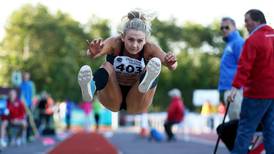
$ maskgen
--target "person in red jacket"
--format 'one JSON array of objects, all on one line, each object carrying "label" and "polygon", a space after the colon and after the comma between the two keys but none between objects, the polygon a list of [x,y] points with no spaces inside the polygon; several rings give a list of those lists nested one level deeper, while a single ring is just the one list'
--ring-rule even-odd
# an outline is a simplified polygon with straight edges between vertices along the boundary
[{"label": "person in red jacket", "polygon": [[274,30],[270,26],[266,25],[266,20],[263,13],[260,10],[252,9],[245,14],[245,25],[250,35],[244,45],[242,53],[239,62],[236,75],[233,82],[233,89],[230,96],[228,97],[228,101],[233,101],[235,95],[241,87],[243,87],[244,93],[244,98],[240,115],[239,125],[237,131],[237,135],[232,154],[244,154],[248,152],[249,145],[259,123],[261,122],[264,128],[263,130],[264,144],[266,153],[274,153]]},{"label": "person in red jacket", "polygon": [[181,97],[181,93],[179,89],[171,89],[168,94],[171,98],[171,101],[167,111],[167,118],[164,124],[165,131],[167,136],[167,140],[170,141],[175,140],[175,137],[173,131],[172,133],[172,128],[174,124],[178,124],[179,123],[183,120],[184,116],[184,106],[183,101]]},{"label": "person in red jacket", "polygon": [[22,136],[24,131],[26,131],[27,124],[26,121],[26,111],[23,102],[18,99],[16,90],[11,90],[8,97],[7,103],[7,107],[9,111],[9,115],[4,118],[2,118],[1,138],[2,145],[6,144],[5,143],[4,139],[6,131],[5,133],[5,131],[9,124],[11,126],[16,126],[20,128],[16,135],[16,144],[19,145],[22,143]]}]

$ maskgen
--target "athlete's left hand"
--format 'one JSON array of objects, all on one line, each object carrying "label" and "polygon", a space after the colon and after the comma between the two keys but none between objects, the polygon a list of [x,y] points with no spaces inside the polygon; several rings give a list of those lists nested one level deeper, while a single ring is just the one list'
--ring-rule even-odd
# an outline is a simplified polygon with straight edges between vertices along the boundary
[{"label": "athlete's left hand", "polygon": [[175,62],[176,64],[177,59],[176,61],[176,57],[174,53],[172,52],[168,52],[165,57],[165,62],[168,66],[172,66]]}]

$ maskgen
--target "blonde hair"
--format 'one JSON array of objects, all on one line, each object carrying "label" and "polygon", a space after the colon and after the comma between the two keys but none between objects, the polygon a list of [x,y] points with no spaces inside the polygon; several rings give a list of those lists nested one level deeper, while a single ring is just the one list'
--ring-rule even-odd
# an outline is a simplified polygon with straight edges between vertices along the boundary
[{"label": "blonde hair", "polygon": [[151,28],[150,21],[153,19],[152,15],[153,14],[149,15],[145,13],[140,9],[136,9],[131,11],[122,19],[126,19],[126,21],[123,27],[122,33],[124,34],[129,30],[131,29],[141,31],[145,33],[147,37],[148,36],[149,36],[151,32]]}]

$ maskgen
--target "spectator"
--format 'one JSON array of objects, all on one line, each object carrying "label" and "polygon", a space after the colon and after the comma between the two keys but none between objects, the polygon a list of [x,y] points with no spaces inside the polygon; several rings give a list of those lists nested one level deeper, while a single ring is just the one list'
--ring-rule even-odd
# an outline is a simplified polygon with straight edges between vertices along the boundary
[{"label": "spectator", "polygon": [[16,143],[17,145],[21,145],[22,143],[23,135],[26,130],[27,126],[26,117],[26,111],[24,105],[17,97],[17,93],[15,90],[11,90],[9,93],[8,99],[7,102],[7,107],[9,111],[9,112],[8,116],[2,117],[1,134],[1,142],[2,146],[6,146],[7,145],[5,141],[6,130],[8,126],[14,127],[18,127],[19,129],[16,135]]},{"label": "spectator", "polygon": [[241,57],[238,65],[237,72],[233,81],[231,94],[228,98],[229,101],[234,101],[236,95],[239,91],[239,89],[243,87],[244,95],[237,132],[236,140],[231,154],[244,154],[248,152],[248,148],[251,142],[251,140],[260,122],[262,123],[263,127],[264,146],[267,154],[274,154],[274,70],[274,29],[266,24],[266,20],[264,14],[260,10],[252,9],[247,11],[245,15],[245,25],[249,33],[249,36],[244,45]]},{"label": "spectator", "polygon": [[1,106],[4,106],[0,109],[2,110],[1,113],[1,126],[0,141],[1,147],[5,147],[7,146],[6,137],[6,131],[8,124],[8,114],[9,116],[8,104],[7,106],[8,100],[7,102],[6,98],[2,98],[1,101]]},{"label": "spectator", "polygon": [[30,110],[32,106],[32,102],[35,95],[35,84],[30,79],[30,74],[28,72],[24,72],[23,75],[23,81],[20,86],[21,97],[21,101],[22,99]]},{"label": "spectator", "polygon": [[39,113],[39,117],[37,123],[38,129],[39,127],[40,132],[43,132],[43,134],[49,134],[49,131],[53,129],[51,128],[53,116],[54,109],[53,111],[54,103],[54,102],[52,98],[45,92],[43,92],[40,100],[39,100],[37,108]]},{"label": "spectator", "polygon": [[[214,119],[213,115],[216,111],[214,107],[209,100],[208,100],[204,102],[202,106],[201,113],[202,116],[205,117],[206,121],[206,126],[207,126],[205,130],[205,131],[212,131],[214,128]],[[209,127],[209,130],[208,129]]]},{"label": "spectator", "polygon": [[[238,30],[237,30],[235,21],[232,18],[228,17],[223,17],[221,23],[221,27],[220,29],[222,33],[223,37],[223,39],[226,43],[225,49],[224,49],[221,61],[220,68],[220,76],[218,88],[221,93],[221,95],[223,95],[224,100],[221,101],[224,101],[226,105],[227,103],[227,96],[230,94],[232,86],[232,81],[235,75],[238,63],[241,53],[242,48],[244,41],[242,37],[240,35]],[[242,93],[239,93],[234,101],[230,106],[228,113],[229,118],[230,120],[239,119],[239,115],[241,106],[242,98]]]},{"label": "spectator", "polygon": [[91,103],[92,102],[86,101],[82,103],[81,102],[80,106],[83,111],[85,116],[84,121],[84,127],[86,131],[90,131],[91,122],[90,121],[90,114],[92,110]]},{"label": "spectator", "polygon": [[100,123],[101,114],[102,110],[102,106],[98,99],[97,98],[96,96],[93,102],[93,111],[95,123],[95,131],[99,131]]},{"label": "spectator", "polygon": [[[21,99],[25,104],[29,111],[33,110],[32,109],[32,102],[35,95],[35,84],[30,79],[30,74],[28,72],[24,72],[23,75],[23,80],[20,86],[20,91],[21,95],[20,97]],[[34,134],[31,127],[30,121],[32,121],[34,120],[29,118],[33,118],[31,116],[27,115],[27,125],[28,123],[27,132],[27,141],[31,141]],[[28,113],[31,114],[31,113],[32,112]]]},{"label": "spectator", "polygon": [[101,114],[102,106],[98,99],[97,98],[96,96],[93,102],[93,110],[95,122],[96,125],[95,128],[96,131],[99,131],[99,127]]},{"label": "spectator", "polygon": [[74,103],[69,100],[67,100],[66,103],[66,107],[65,118],[66,126],[66,130],[69,131],[71,127],[71,117],[73,105],[73,104]]},{"label": "spectator", "polygon": [[172,128],[174,124],[178,124],[179,123],[183,120],[184,116],[184,106],[183,101],[181,98],[181,93],[179,89],[173,89],[167,94],[171,97],[171,101],[167,111],[167,118],[164,124],[165,131],[168,138],[167,139],[168,141],[175,140],[175,137],[173,131],[172,133]]}]

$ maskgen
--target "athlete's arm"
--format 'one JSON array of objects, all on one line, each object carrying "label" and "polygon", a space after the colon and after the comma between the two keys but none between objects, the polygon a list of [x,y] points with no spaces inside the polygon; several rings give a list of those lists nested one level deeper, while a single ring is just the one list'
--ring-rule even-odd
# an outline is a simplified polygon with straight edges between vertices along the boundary
[{"label": "athlete's arm", "polygon": [[172,52],[167,52],[167,53],[162,50],[161,48],[154,44],[150,42],[147,42],[145,46],[145,56],[150,58],[155,57],[159,58],[161,60],[162,64],[169,68],[171,70],[175,70],[177,66],[177,63],[175,54]]},{"label": "athlete's arm", "polygon": [[100,39],[96,39],[91,42],[88,42],[88,46],[87,53],[88,56],[94,59],[98,57],[104,56],[104,55],[112,53],[115,51],[115,46],[117,46],[116,43],[117,43],[117,39],[119,39],[119,37],[111,37],[104,40],[104,41]]}]

